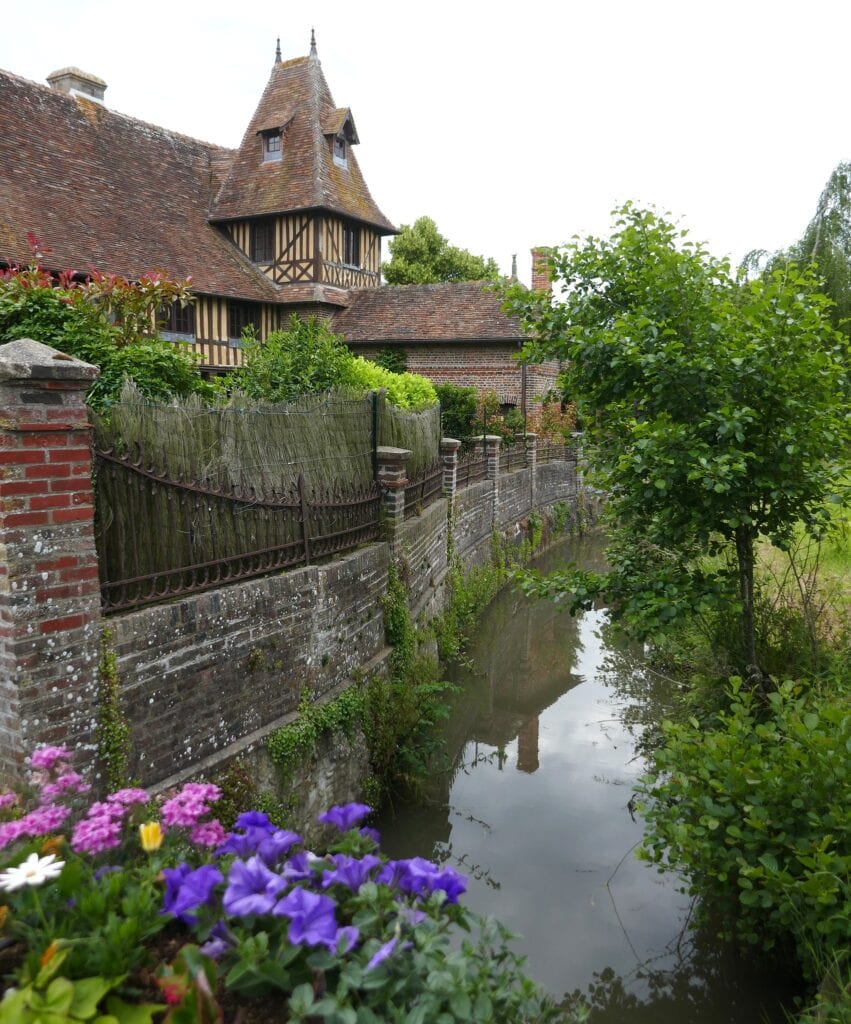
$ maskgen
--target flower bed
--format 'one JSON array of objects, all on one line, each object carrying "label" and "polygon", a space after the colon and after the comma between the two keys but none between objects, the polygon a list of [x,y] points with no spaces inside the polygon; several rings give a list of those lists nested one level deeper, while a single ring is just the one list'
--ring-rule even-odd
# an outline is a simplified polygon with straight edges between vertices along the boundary
[{"label": "flower bed", "polygon": [[[0,1008],[0,1024],[95,1020],[96,1024],[138,1024],[224,1021],[221,999],[260,1010],[263,1020],[368,1024],[385,1021],[425,1024],[467,1021],[545,1022],[563,1019],[544,992],[523,974],[523,961],[508,948],[509,934],[497,923],[476,918],[459,903],[466,881],[451,868],[417,857],[391,861],[380,852],[378,834],[363,824],[372,809],[359,803],[335,807],[319,817],[328,834],[323,854],[306,849],[302,837],[272,822],[264,812],[245,811],[228,831],[213,816],[220,793],[215,784],[192,783],[158,801],[140,788],[124,788],[88,805],[88,786],[70,767],[69,753],[62,747],[42,747],[30,759],[32,790],[28,799],[18,793],[0,793],[0,848],[7,854],[0,878],[2,937],[18,944],[20,955]],[[173,950],[163,959],[167,933]]]}]

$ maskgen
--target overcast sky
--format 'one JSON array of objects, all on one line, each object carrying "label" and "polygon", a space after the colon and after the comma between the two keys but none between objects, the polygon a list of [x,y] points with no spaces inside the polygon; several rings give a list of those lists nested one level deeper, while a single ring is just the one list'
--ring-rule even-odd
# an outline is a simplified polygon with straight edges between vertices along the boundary
[{"label": "overcast sky", "polygon": [[278,34],[284,59],[307,54],[311,27],[315,27],[320,61],[337,105],[351,106],[361,142],[356,153],[375,200],[397,226],[428,213],[453,243],[496,258],[506,273],[516,251],[521,279],[528,281],[531,246],[560,244],[576,233],[607,233],[611,208],[630,198],[672,212],[717,255],[738,258],[751,248],[780,248],[801,235],[832,168],[851,154],[850,3],[832,0],[564,0],[503,4],[473,0],[406,2],[320,0],[298,4],[269,0],[176,0],[170,4],[118,4],[108,0],[42,0],[34,4],[6,3],[0,22],[0,66],[37,82],[61,66],[76,65],[107,80],[106,104],[121,112],[222,145],[237,147],[269,76]]}]

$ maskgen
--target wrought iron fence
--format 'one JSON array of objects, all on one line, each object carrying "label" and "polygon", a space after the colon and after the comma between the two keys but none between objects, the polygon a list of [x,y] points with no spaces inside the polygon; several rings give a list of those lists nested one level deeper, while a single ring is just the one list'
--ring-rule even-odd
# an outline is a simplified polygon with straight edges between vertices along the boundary
[{"label": "wrought iron fence", "polygon": [[504,438],[500,449],[499,462],[500,474],[519,468],[526,468],[528,464],[528,456],[525,437],[515,438]]},{"label": "wrought iron fence", "polygon": [[459,452],[457,467],[456,486],[460,488],[486,477],[487,471],[486,457],[480,446]]},{"label": "wrought iron fence", "polygon": [[564,443],[552,441],[546,441],[538,444],[536,456],[536,460],[538,464],[546,463],[556,461],[575,461],[576,455],[575,448]]},{"label": "wrought iron fence", "polygon": [[122,454],[113,449],[96,449],[96,529],[103,611],[112,612],[135,608],[292,567],[347,550],[379,537],[380,493],[375,485],[346,489],[333,485],[309,490],[302,475],[286,490],[218,489],[208,481],[174,480],[149,464],[145,464],[138,448]]},{"label": "wrought iron fence", "polygon": [[405,489],[405,519],[417,514],[441,496],[443,488],[443,464],[437,463],[416,478],[409,482]]}]

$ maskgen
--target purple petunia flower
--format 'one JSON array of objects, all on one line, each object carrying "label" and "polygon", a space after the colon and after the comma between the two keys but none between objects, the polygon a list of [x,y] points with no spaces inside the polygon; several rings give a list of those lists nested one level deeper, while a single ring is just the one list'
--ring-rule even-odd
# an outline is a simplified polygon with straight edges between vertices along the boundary
[{"label": "purple petunia flower", "polygon": [[386,960],[387,960],[395,948],[398,942],[398,938],[394,936],[390,940],[380,947],[367,963],[366,968],[367,972],[373,970]]},{"label": "purple petunia flower", "polygon": [[188,870],[188,865],[184,864],[175,869],[164,869],[167,885],[163,908],[164,913],[172,913],[178,920],[191,925],[197,921],[197,917],[187,912],[203,905],[213,905],[213,889],[224,880],[220,871],[214,865],[206,864],[194,870]]},{"label": "purple petunia flower", "polygon": [[380,845],[380,834],[376,829],[364,826],[359,831],[360,835],[373,841],[377,846]]},{"label": "purple petunia flower", "polygon": [[224,920],[219,920],[213,927],[210,932],[210,939],[200,947],[201,952],[212,959],[216,959],[233,948],[235,944],[235,940],[226,923]]},{"label": "purple petunia flower", "polygon": [[443,868],[423,858],[415,857],[406,860],[388,861],[376,878],[377,882],[395,887],[405,893],[416,896],[426,896],[440,889],[446,893],[447,902],[456,903],[459,897],[466,889],[466,880],[451,868]]},{"label": "purple petunia flower", "polygon": [[280,870],[281,875],[289,882],[304,881],[315,878],[315,873],[312,867],[313,863],[321,859],[307,850],[296,854],[283,864]]},{"label": "purple petunia flower", "polygon": [[228,876],[228,883],[223,898],[223,906],[226,913],[232,916],[242,916],[269,913],[275,904],[276,897],[287,886],[287,881],[282,877],[272,872],[259,857],[253,856],[246,861],[236,860],[231,866]]},{"label": "purple petunia flower", "polygon": [[335,868],[327,871],[322,875],[322,888],[327,888],[333,884],[340,884],[346,886],[354,892],[357,892],[377,866],[381,864],[381,859],[373,855],[367,855],[360,859],[337,853],[332,859],[335,864]]},{"label": "purple petunia flower", "polygon": [[368,804],[351,803],[343,805],[335,805],[327,811],[319,815],[317,819],[320,823],[333,825],[341,831],[346,832],[353,828],[373,810]]},{"label": "purple petunia flower", "polygon": [[251,810],[240,814],[236,820],[234,827],[242,829],[255,828],[262,828],[270,832],[274,830],[274,826],[266,813],[255,810]]},{"label": "purple petunia flower", "polygon": [[332,952],[336,951],[339,938],[345,938],[348,950],[357,940],[359,933],[356,928],[338,929],[335,912],[337,905],[333,899],[297,887],[292,890],[275,905],[273,912],[276,916],[286,916],[291,920],[288,932],[289,941],[293,944],[304,944],[310,946],[324,946]]},{"label": "purple petunia flower", "polygon": [[277,829],[263,837],[257,847],[257,853],[269,867],[277,865],[294,845],[303,841],[301,836],[288,830]]}]

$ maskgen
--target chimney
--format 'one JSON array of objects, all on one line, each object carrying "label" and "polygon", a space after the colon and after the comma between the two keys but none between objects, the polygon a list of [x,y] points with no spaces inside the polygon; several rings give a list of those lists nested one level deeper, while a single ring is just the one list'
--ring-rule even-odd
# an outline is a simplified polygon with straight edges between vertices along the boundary
[{"label": "chimney", "polygon": [[549,259],[550,250],[546,247],[536,247],[531,250],[532,258],[532,269],[531,284],[532,290],[551,292],[551,286]]},{"label": "chimney", "polygon": [[47,76],[47,81],[54,90],[73,96],[80,96],[104,104],[104,96],[107,85],[103,80],[91,74],[74,67],[67,67],[56,71]]}]

